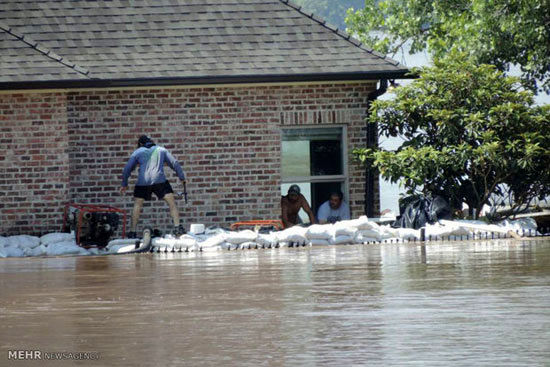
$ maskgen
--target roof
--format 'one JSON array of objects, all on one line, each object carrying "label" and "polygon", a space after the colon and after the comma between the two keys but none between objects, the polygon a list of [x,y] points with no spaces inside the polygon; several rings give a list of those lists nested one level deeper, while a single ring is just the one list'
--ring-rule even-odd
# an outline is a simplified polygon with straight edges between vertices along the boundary
[{"label": "roof", "polygon": [[0,89],[107,86],[257,82],[275,81],[389,79],[402,77],[408,70],[404,66],[365,47],[358,41],[341,31],[332,27],[316,16],[285,0],[103,0],[2,0],[0,7]]}]

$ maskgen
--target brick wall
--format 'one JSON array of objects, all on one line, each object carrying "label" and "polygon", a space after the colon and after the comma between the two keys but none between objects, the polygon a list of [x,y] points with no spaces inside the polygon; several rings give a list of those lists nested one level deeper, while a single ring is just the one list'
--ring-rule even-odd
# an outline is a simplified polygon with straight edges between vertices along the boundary
[{"label": "brick wall", "polygon": [[24,94],[0,94],[0,234],[16,234],[20,233],[37,234],[50,230],[60,230],[60,221],[63,205],[68,198],[69,178],[68,145],[66,107],[66,96],[62,93]]},{"label": "brick wall", "polygon": [[[66,201],[112,205],[131,211],[132,203],[131,190],[122,198],[118,192],[122,169],[129,156],[136,147],[137,136],[144,133],[149,135],[159,144],[169,149],[182,165],[188,177],[189,204],[185,206],[183,200],[178,201],[183,223],[204,223],[208,225],[224,225],[239,220],[266,218],[277,218],[280,214],[280,171],[281,127],[297,125],[312,126],[338,124],[347,126],[349,152],[356,147],[363,146],[366,133],[364,119],[367,106],[367,94],[374,88],[374,84],[320,84],[315,85],[157,89],[75,91],[66,93],[66,110],[64,103],[58,114],[62,118],[41,126],[57,136],[63,136],[64,151],[63,160],[55,163],[64,174],[61,184]],[[350,202],[353,216],[362,215],[364,202],[364,169],[349,160]],[[171,221],[165,202],[146,202],[140,223],[162,228],[168,227]],[[8,128],[12,121],[20,121],[18,117],[2,113],[2,139],[9,139],[9,134],[25,135],[24,130],[14,127]],[[13,209],[22,211],[10,214],[14,225],[23,225],[21,218],[30,207],[17,205]],[[167,167],[167,175],[176,191],[182,190],[174,173]],[[17,114],[26,115],[31,128],[35,114],[21,104],[22,111]],[[4,160],[1,164],[17,173],[23,167],[19,161],[14,165]],[[2,105],[11,105],[9,101],[24,97],[4,96]],[[62,95],[43,94],[40,98],[57,98],[65,101]],[[0,233],[13,227],[4,225],[4,213]],[[49,172],[47,167],[32,160],[45,173]],[[132,189],[136,178],[135,172],[129,182]]]}]

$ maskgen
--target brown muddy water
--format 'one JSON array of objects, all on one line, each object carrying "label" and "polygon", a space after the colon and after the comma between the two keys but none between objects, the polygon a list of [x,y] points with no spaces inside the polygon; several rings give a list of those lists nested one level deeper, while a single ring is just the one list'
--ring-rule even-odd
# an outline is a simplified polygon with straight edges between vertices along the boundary
[{"label": "brown muddy water", "polygon": [[0,366],[80,365],[101,366],[221,366],[344,366],[348,365],[389,366],[550,366],[550,240],[504,241],[451,243],[363,245],[238,251],[209,254],[151,254],[93,257],[76,257],[0,259]]}]

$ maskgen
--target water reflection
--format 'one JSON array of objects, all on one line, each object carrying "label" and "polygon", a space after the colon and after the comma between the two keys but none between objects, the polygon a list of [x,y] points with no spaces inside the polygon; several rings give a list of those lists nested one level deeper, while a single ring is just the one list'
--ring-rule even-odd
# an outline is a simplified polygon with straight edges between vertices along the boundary
[{"label": "water reflection", "polygon": [[14,349],[37,349],[47,351],[98,351],[102,357],[94,365],[257,365],[436,365],[548,365],[550,358],[550,241],[508,242],[504,240],[472,243],[396,244],[289,249],[251,250],[206,254],[149,254],[125,256],[13,259],[0,259],[0,365],[7,364],[7,351]]}]

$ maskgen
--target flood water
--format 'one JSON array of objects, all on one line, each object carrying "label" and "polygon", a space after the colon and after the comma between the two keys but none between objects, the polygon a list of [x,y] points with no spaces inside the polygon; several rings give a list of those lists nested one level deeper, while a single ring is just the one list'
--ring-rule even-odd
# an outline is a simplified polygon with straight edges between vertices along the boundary
[{"label": "flood water", "polygon": [[[354,366],[358,365],[381,366],[550,366],[550,240],[448,243],[361,245],[328,247],[243,250],[210,254],[147,254],[115,256],[0,259],[0,366],[84,365],[97,366],[221,366]],[[40,351],[43,360],[13,360],[13,350]],[[45,353],[75,353],[60,360],[44,359]],[[74,355],[86,352],[92,360],[76,361]]]}]

